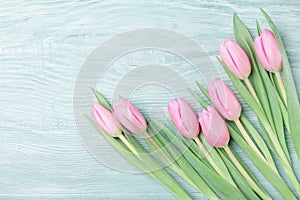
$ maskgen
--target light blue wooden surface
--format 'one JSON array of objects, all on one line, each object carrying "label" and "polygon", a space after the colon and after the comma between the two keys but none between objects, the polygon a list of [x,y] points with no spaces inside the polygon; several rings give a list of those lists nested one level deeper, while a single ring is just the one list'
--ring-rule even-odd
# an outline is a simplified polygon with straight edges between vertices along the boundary
[{"label": "light blue wooden surface", "polygon": [[[87,199],[174,199],[173,195],[155,181],[145,175],[124,173],[110,169],[93,158],[85,148],[80,139],[74,122],[72,102],[74,85],[81,66],[90,53],[100,44],[106,40],[123,32],[145,27],[160,28],[173,30],[193,39],[207,51],[212,58],[218,54],[218,46],[224,39],[233,37],[232,20],[232,12],[237,12],[242,20],[254,30],[255,26],[255,19],[264,20],[259,11],[260,7],[264,8],[270,15],[276,23],[287,47],[298,90],[300,94],[300,4],[298,0],[274,1],[244,1],[240,3],[229,1],[208,0],[200,1],[131,1],[127,0],[119,1],[0,1],[0,134],[0,199],[13,198],[45,198],[62,199],[66,198]],[[278,194],[261,177],[251,163],[250,166],[275,198]],[[203,198],[188,186],[186,188],[194,198]],[[130,59],[122,61],[124,65],[130,65],[134,62]],[[178,60],[163,61],[170,64],[179,65]],[[159,96],[161,94],[153,89],[151,94]],[[114,74],[107,74],[108,78],[115,79]],[[167,101],[168,96],[164,96],[161,101]],[[296,171],[300,174],[300,168],[296,165]],[[157,59],[162,59],[163,55],[158,54]],[[143,57],[149,64],[152,60]],[[142,93],[137,93],[141,99]]]}]

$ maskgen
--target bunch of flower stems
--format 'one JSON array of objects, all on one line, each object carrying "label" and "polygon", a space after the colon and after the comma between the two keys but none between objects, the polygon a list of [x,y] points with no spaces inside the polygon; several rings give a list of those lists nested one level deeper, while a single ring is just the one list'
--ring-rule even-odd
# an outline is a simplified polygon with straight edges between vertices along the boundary
[{"label": "bunch of flower stems", "polygon": [[[210,199],[273,199],[267,191],[248,167],[229,145],[230,139],[233,139],[244,152],[270,184],[278,191],[282,198],[292,200],[300,197],[300,185],[293,169],[293,164],[287,145],[285,134],[290,134],[293,142],[294,148],[299,159],[300,116],[299,103],[291,71],[285,50],[276,28],[266,13],[262,10],[272,30],[265,29],[262,32],[257,22],[257,36],[253,39],[245,25],[234,15],[234,26],[235,40],[226,40],[220,47],[220,56],[218,60],[231,80],[233,86],[256,116],[260,127],[256,128],[252,123],[242,112],[242,106],[230,87],[218,78],[208,84],[207,89],[198,82],[197,85],[201,94],[197,91],[189,90],[203,108],[199,112],[198,116],[186,100],[182,98],[174,98],[167,104],[170,117],[166,124],[154,119],[146,119],[138,109],[127,99],[120,99],[112,107],[99,92],[93,89],[97,102],[93,102],[92,111],[96,122],[89,118],[91,122],[116,149],[133,164],[151,176],[164,185],[180,199],[192,199],[189,195],[165,167],[170,169],[203,195]],[[285,174],[279,173],[278,166],[281,166]],[[281,75],[281,69],[283,68],[284,82]],[[283,179],[286,175],[288,182]]]}]

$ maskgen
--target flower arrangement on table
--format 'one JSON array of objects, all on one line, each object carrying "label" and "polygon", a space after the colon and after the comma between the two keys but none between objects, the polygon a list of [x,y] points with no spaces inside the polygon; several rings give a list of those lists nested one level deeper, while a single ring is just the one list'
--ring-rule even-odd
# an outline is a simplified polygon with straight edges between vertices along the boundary
[{"label": "flower arrangement on table", "polygon": [[[233,19],[234,25],[235,40],[226,40],[220,47],[220,56],[218,60],[228,75],[237,91],[256,115],[260,126],[260,132],[256,129],[249,119],[244,115],[239,101],[230,88],[220,79],[216,79],[208,84],[207,89],[197,82],[199,89],[203,95],[199,95],[196,91],[189,90],[203,108],[199,113],[198,117],[189,104],[182,98],[177,98],[170,101],[168,105],[168,110],[171,118],[170,123],[174,125],[180,134],[174,133],[169,127],[154,119],[146,120],[136,107],[127,99],[121,99],[114,104],[112,108],[100,93],[93,89],[94,94],[98,102],[93,102],[92,111],[96,122],[89,118],[90,121],[117,150],[129,161],[143,171],[162,183],[180,199],[192,199],[181,186],[164,168],[166,166],[205,196],[210,199],[272,199],[250,170],[235,153],[228,144],[230,139],[234,140],[240,147],[261,173],[280,194],[285,199],[292,200],[300,197],[300,185],[295,174],[284,134],[290,134],[298,157],[300,159],[300,111],[299,102],[291,71],[285,49],[275,26],[269,16],[262,10],[265,17],[272,31],[266,29],[262,31],[257,22],[257,36],[253,39],[247,28],[235,14]],[[288,178],[290,185],[288,185],[279,172],[274,160],[278,161]],[[284,82],[281,76],[280,70],[283,68]],[[149,151],[156,152],[149,155]],[[142,138],[136,137],[143,134]]]}]

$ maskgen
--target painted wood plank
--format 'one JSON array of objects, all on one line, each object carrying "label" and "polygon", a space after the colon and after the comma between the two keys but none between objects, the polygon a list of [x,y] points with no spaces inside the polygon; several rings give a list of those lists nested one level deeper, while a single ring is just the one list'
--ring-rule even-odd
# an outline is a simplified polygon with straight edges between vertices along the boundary
[{"label": "painted wood plank", "polygon": [[[168,29],[181,33],[191,38],[204,48],[213,59],[218,53],[218,46],[224,39],[233,37],[232,22],[232,12],[237,12],[242,20],[254,30],[255,26],[255,19],[264,20],[258,9],[263,7],[275,21],[282,35],[289,54],[299,95],[300,93],[300,38],[300,3],[296,0],[283,1],[276,0],[271,3],[264,1],[244,1],[240,3],[233,1],[157,1],[90,1],[1,1],[0,6],[0,137],[0,198],[39,198],[60,199],[174,199],[173,195],[155,181],[146,175],[125,173],[111,169],[97,161],[85,148],[76,129],[73,113],[73,91],[77,75],[81,66],[90,53],[101,43],[118,34],[139,28],[150,27]],[[143,51],[123,57],[113,65],[101,81],[109,85],[103,90],[106,96],[111,97],[110,92],[120,77],[126,73],[126,69],[136,65],[158,63],[173,66],[193,85],[195,80],[202,81],[201,77],[194,76],[188,64],[177,58],[164,52]],[[146,113],[150,105],[143,107],[141,103],[165,104],[170,97],[169,92],[155,87],[138,91],[132,99]],[[279,195],[268,184],[247,159],[242,152],[238,151],[275,198]],[[194,198],[204,198],[187,185],[186,188]],[[113,73],[113,67],[119,67],[118,73]],[[222,78],[228,79],[219,67]],[[300,175],[300,168],[297,164],[295,169]]]}]

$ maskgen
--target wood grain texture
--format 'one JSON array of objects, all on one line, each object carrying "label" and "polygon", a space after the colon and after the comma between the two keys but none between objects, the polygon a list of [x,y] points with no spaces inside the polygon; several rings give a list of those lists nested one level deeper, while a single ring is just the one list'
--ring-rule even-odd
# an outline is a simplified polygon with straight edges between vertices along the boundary
[{"label": "wood grain texture", "polygon": [[[266,25],[258,8],[264,8],[276,23],[286,45],[299,95],[300,93],[300,2],[296,0],[253,1],[247,0],[242,2],[214,0],[192,1],[132,1],[128,0],[118,1],[41,1],[0,1],[0,132],[0,199],[12,198],[87,199],[174,199],[173,195],[154,180],[145,175],[123,173],[109,168],[99,162],[86,150],[76,130],[73,113],[73,92],[76,78],[81,66],[90,53],[101,43],[118,34],[138,28],[153,27],[173,30],[192,38],[205,49],[213,59],[218,53],[218,46],[224,39],[233,38],[232,15],[236,11],[240,18],[255,31],[255,19],[260,19],[262,28]],[[159,52],[143,52],[122,58],[113,64],[117,72],[108,70],[103,81],[108,86],[102,89],[106,96],[111,98],[109,91],[115,85],[125,67],[137,65],[141,62],[145,64],[154,62],[177,66],[180,73],[192,83],[201,78],[193,76],[186,65],[172,56]],[[147,95],[142,91],[137,92],[133,101],[145,112],[143,103],[150,101],[165,105],[169,98],[167,91],[161,91],[155,88],[147,88]],[[236,149],[274,198],[279,199],[278,194],[265,180],[242,152]],[[194,198],[205,199],[190,187],[186,185],[188,191]],[[222,78],[228,80],[224,72],[220,71]],[[291,149],[292,159],[296,159],[295,152]],[[295,169],[300,175],[300,166],[296,165]],[[253,118],[247,107],[246,113]]]}]

